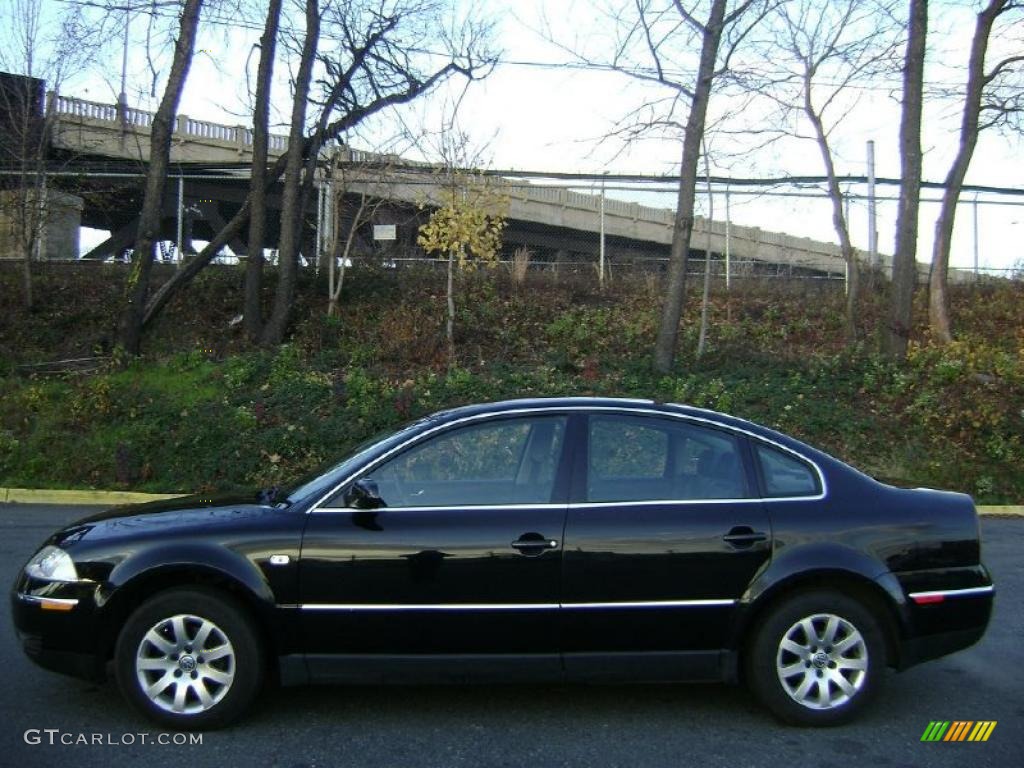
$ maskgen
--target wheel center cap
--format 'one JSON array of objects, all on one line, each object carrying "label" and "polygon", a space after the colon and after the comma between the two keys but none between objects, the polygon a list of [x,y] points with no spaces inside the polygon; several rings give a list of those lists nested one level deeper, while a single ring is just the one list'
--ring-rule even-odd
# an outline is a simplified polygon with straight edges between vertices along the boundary
[{"label": "wheel center cap", "polygon": [[180,669],[185,672],[190,672],[196,669],[196,661],[194,657],[190,655],[182,655],[178,662]]},{"label": "wheel center cap", "polygon": [[829,659],[828,654],[823,651],[818,651],[813,655],[811,660],[814,667],[821,669],[827,666]]}]

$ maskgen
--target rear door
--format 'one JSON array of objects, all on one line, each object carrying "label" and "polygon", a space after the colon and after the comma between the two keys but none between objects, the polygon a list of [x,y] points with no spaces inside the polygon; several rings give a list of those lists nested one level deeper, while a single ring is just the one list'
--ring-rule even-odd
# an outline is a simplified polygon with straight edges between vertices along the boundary
[{"label": "rear door", "polygon": [[[527,673],[560,677],[557,621],[568,473],[560,471],[567,448],[565,415],[543,413],[474,421],[445,428],[369,469],[361,477],[375,482],[385,506],[373,510],[347,508],[344,489],[325,506],[311,513],[304,539],[301,568],[302,611],[310,669],[318,678],[345,677],[355,668],[371,669],[373,660],[401,675],[415,675],[417,665],[446,664],[484,660],[500,676],[493,654],[515,662]],[[343,658],[339,657],[361,656],[358,665]]]},{"label": "rear door", "polygon": [[562,616],[566,673],[573,676],[717,678],[720,650],[724,646],[737,601],[771,556],[770,522],[755,492],[744,436],[695,421],[640,413],[591,412],[586,418],[584,445],[575,463],[573,494],[566,525]]}]

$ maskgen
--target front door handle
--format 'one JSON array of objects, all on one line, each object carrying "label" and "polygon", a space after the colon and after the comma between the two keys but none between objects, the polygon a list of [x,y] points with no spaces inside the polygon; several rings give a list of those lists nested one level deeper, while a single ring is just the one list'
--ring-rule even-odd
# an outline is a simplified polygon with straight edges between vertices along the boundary
[{"label": "front door handle", "polygon": [[558,546],[558,540],[550,539],[536,532],[529,532],[521,535],[519,539],[511,543],[511,547],[517,550],[522,554],[526,556],[537,556],[549,549],[556,549]]},{"label": "front door handle", "polygon": [[750,526],[737,526],[732,528],[729,532],[722,537],[725,542],[736,548],[747,548],[757,543],[765,541],[769,538],[765,532],[754,531]]}]

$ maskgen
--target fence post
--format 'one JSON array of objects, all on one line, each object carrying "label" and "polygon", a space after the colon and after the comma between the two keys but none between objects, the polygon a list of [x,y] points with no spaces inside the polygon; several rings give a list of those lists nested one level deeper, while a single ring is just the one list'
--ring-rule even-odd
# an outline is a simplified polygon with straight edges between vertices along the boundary
[{"label": "fence post", "polygon": [[976,191],[972,205],[973,211],[973,246],[974,268],[974,281],[977,282],[979,278],[979,216],[978,195]]},{"label": "fence post", "polygon": [[176,246],[175,262],[183,262],[183,225],[184,205],[183,201],[184,191],[184,180],[179,167],[178,186],[177,217]]}]

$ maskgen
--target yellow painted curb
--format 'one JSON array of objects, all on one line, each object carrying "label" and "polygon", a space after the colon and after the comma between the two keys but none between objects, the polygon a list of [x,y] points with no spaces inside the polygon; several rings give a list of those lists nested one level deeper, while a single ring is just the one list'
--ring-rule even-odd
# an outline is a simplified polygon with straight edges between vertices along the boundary
[{"label": "yellow painted curb", "polygon": [[980,515],[1001,515],[1024,516],[1024,506],[978,506],[977,510]]},{"label": "yellow painted curb", "polygon": [[19,488],[0,488],[0,502],[11,503],[56,504],[83,504],[106,505],[141,503],[180,497],[181,494],[156,494],[115,491],[26,489]]}]

